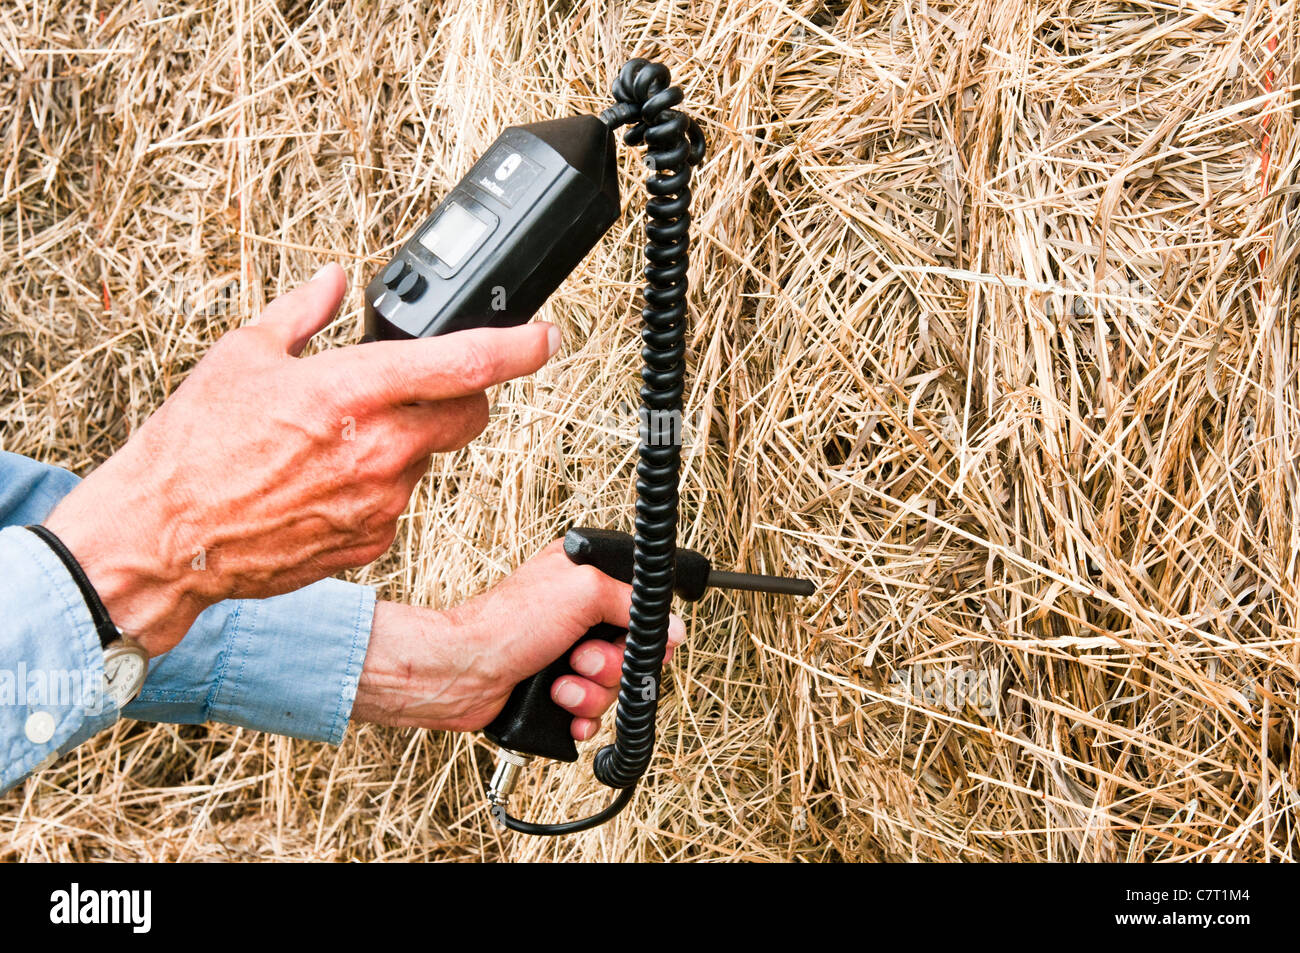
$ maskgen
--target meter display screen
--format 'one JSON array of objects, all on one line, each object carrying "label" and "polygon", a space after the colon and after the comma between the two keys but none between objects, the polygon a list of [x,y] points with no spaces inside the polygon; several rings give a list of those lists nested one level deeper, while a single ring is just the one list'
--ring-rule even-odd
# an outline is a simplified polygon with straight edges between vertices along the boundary
[{"label": "meter display screen", "polygon": [[419,243],[452,269],[458,268],[473,250],[490,226],[453,200],[448,202],[431,226],[420,236]]}]

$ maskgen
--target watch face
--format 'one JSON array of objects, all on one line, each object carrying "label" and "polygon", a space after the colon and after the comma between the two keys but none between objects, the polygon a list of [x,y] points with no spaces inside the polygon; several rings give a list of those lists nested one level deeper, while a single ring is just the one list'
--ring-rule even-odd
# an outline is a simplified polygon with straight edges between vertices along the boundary
[{"label": "watch face", "polygon": [[119,640],[105,650],[104,664],[105,676],[105,694],[118,709],[122,708],[138,694],[148,673],[148,663],[147,654],[142,647]]}]

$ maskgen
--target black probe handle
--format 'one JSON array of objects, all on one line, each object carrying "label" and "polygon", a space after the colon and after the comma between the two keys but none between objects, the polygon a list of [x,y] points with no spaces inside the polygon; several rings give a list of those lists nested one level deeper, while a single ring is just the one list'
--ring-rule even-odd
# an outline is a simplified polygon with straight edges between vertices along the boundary
[{"label": "black probe handle", "polygon": [[[627,636],[627,629],[602,622],[591,629],[561,656],[541,671],[516,685],[503,709],[484,730],[485,737],[499,746],[519,753],[568,762],[577,760],[577,750],[570,731],[573,716],[553,701],[549,692],[556,679],[567,674],[574,674],[569,662],[573,647],[593,637],[612,642]],[[569,559],[576,564],[592,565],[609,576],[630,583],[633,571],[633,537],[627,534],[603,529],[575,528],[565,535],[564,550]],[[710,566],[706,558],[689,550],[679,549],[676,555],[676,593],[687,600],[698,599],[705,591]]]},{"label": "black probe handle", "polygon": [[581,642],[594,638],[614,641],[627,635],[626,629],[602,622],[591,629],[572,647],[540,672],[526,679],[515,686],[504,708],[484,730],[486,737],[499,746],[521,753],[567,762],[577,761],[578,753],[570,729],[574,716],[554,702],[550,694],[554,682],[563,675],[575,674],[569,663],[573,648]]}]

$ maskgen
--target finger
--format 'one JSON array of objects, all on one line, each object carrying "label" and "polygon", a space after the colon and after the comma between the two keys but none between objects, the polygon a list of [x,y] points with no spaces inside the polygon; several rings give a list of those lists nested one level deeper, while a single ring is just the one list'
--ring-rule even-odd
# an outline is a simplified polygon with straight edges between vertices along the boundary
[{"label": "finger", "polygon": [[571,725],[571,736],[578,741],[584,741],[589,740],[597,734],[601,725],[601,719],[573,718]]},{"label": "finger", "polygon": [[562,591],[568,591],[583,607],[588,614],[589,626],[603,622],[625,629],[630,626],[631,586],[601,572],[592,565],[574,565],[560,549],[555,557],[563,561],[564,569],[556,581]]},{"label": "finger", "polygon": [[[621,678],[626,639],[607,641],[600,639],[590,639],[579,644],[570,655],[570,665],[576,673],[605,688],[617,688]],[[674,613],[669,621],[669,640],[664,662],[670,661],[675,647],[685,640],[684,622]]]},{"label": "finger", "polygon": [[479,392],[468,396],[438,401],[404,405],[397,409],[397,424],[413,454],[426,458],[434,453],[444,453],[462,449],[482,432],[489,420],[489,403],[486,394]]},{"label": "finger", "polygon": [[617,688],[607,688],[587,679],[569,675],[556,679],[551,688],[551,696],[554,702],[574,716],[585,718],[597,718],[616,701],[618,692]]},{"label": "finger", "polygon": [[397,341],[378,341],[336,349],[312,358],[328,366],[334,379],[350,381],[363,398],[385,404],[406,404],[421,401],[437,401],[471,395],[501,382],[536,372],[559,347],[559,331],[551,324],[540,322],[512,328],[478,328],[432,338]]},{"label": "finger", "polygon": [[686,633],[684,622],[677,614],[671,614],[669,619],[668,634],[668,644],[665,655],[664,661],[666,665],[672,658],[676,647],[685,641]]},{"label": "finger", "polygon": [[[597,614],[592,623],[603,622],[626,629],[630,624],[631,586],[601,572],[592,565],[576,566],[570,563],[569,567],[573,572],[586,575],[586,599],[589,609]],[[669,654],[672,647],[685,640],[685,629],[683,620],[674,613],[669,615],[668,632]],[[562,550],[556,550],[557,555],[563,555]]]},{"label": "finger", "polygon": [[266,308],[254,323],[273,332],[286,352],[295,356],[299,354],[313,335],[330,323],[337,312],[346,290],[347,276],[339,265],[331,263],[318,270],[308,282],[277,298]]},{"label": "finger", "polygon": [[625,644],[625,640],[621,639],[614,642],[609,642],[599,639],[591,639],[582,643],[573,650],[570,657],[570,665],[577,674],[605,688],[617,688],[620,680]]},{"label": "finger", "polygon": [[686,638],[686,632],[684,621],[676,614],[670,615],[668,630],[668,656],[670,658],[674,647],[684,642]]}]

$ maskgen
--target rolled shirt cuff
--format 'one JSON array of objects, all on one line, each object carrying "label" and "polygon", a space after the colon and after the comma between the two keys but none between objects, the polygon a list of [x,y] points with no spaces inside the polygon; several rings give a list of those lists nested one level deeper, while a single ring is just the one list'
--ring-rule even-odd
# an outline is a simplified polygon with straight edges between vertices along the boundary
[{"label": "rolled shirt cuff", "polygon": [[212,721],[338,745],[346,731],[369,641],[376,599],[374,589],[331,578],[290,593],[267,599],[225,601],[206,610],[177,647],[155,660],[141,694],[122,713],[138,720],[188,723]]},{"label": "rolled shirt cuff", "polygon": [[103,692],[103,651],[94,623],[76,582],[53,550],[36,535],[19,525],[0,529],[0,606],[7,606],[6,635],[0,678],[0,736],[9,748],[0,767],[0,790],[4,790],[54,756],[80,734],[108,726],[117,718],[117,710]]}]

